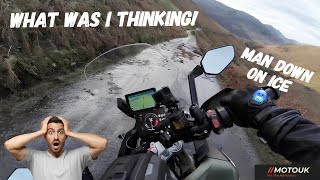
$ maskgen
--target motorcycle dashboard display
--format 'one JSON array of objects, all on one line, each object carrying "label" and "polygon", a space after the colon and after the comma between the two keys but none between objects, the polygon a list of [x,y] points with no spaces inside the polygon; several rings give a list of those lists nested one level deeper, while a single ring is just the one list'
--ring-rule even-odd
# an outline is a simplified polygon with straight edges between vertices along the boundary
[{"label": "motorcycle dashboard display", "polygon": [[131,110],[135,112],[151,108],[154,108],[156,105],[155,101],[152,96],[155,93],[156,89],[154,88],[150,88],[152,89],[149,89],[137,92],[130,94],[125,95],[125,96],[127,103],[131,109]]},{"label": "motorcycle dashboard display", "polygon": [[139,135],[142,139],[144,138],[148,138],[159,133],[160,131],[166,116],[166,112],[164,107],[156,107],[158,108],[154,108],[141,111],[135,113],[136,124]]}]

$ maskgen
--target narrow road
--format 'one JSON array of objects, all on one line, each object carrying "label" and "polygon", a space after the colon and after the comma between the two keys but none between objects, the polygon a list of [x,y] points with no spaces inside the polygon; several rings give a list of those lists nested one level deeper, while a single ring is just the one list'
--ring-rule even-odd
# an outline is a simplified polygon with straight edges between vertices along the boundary
[{"label": "narrow road", "polygon": [[[185,106],[190,105],[190,98],[188,85],[187,74],[201,61],[201,56],[194,53],[196,46],[196,41],[194,36],[189,33],[189,37],[176,39],[156,45],[152,48],[148,49],[137,55],[129,57],[114,65],[109,66],[104,72],[84,78],[65,87],[58,89],[27,113],[16,115],[8,119],[4,119],[0,120],[0,128],[1,132],[0,141],[2,143],[12,136],[38,130],[41,120],[50,115],[57,115],[65,117],[70,120],[71,127],[74,131],[94,133],[108,138],[109,144],[108,149],[100,155],[98,159],[90,168],[95,179],[99,179],[108,166],[117,156],[121,141],[117,136],[127,131],[132,128],[134,124],[134,120],[127,117],[116,107],[116,97],[124,97],[125,94],[153,87],[157,89],[166,86],[170,87],[174,95],[178,97]],[[254,171],[254,165],[260,162],[250,144],[244,131],[240,128],[227,129],[221,136],[213,135],[207,140],[210,144],[219,146],[234,162],[237,166],[240,172],[240,178],[248,180],[253,179]],[[216,79],[212,79],[208,80],[204,75],[196,79],[199,101],[200,104],[220,90],[220,87]],[[1,164],[0,173],[0,179],[4,179],[17,167],[22,166],[12,158],[1,145],[0,150],[0,160]],[[39,138],[28,145],[30,147],[36,149],[43,150],[47,150],[47,144],[43,138]],[[66,143],[65,149],[73,149],[81,146],[84,144],[73,139],[69,139]]]}]

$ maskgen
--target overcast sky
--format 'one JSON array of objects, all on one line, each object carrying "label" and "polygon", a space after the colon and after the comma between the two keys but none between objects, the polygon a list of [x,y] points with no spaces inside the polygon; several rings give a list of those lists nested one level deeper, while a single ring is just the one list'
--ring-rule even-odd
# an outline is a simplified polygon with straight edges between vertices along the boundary
[{"label": "overcast sky", "polygon": [[217,0],[232,8],[243,11],[253,16],[258,19],[265,24],[269,24],[280,31],[285,36],[290,39],[293,39],[301,43],[310,44],[320,46],[320,1],[318,0],[254,0]]}]

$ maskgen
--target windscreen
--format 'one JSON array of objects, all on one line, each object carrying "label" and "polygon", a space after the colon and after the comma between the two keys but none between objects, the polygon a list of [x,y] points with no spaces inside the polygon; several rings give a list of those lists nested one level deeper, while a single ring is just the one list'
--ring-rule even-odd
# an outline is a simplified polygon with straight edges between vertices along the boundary
[{"label": "windscreen", "polygon": [[[113,104],[116,108],[117,98],[124,98],[126,94],[136,94],[133,92],[138,92],[152,88],[158,89],[158,90],[164,87],[169,87],[172,93],[180,102],[180,106],[188,108],[191,104],[188,80],[188,75],[196,65],[200,65],[201,56],[195,54],[190,50],[193,55],[191,59],[189,56],[184,57],[179,55],[187,50],[182,50],[175,48],[182,42],[180,42],[165,43],[152,46],[144,43],[140,43],[122,46],[107,51],[92,60],[85,66],[84,73],[87,83],[91,83],[89,87],[95,87],[85,91],[87,91],[94,94],[93,98],[99,99],[102,97],[108,100],[108,104]],[[132,103],[126,98],[127,103],[133,111],[138,111],[142,109],[155,106],[150,96],[151,103],[141,103],[141,98],[133,98],[134,96],[130,98]],[[203,93],[208,93],[206,100],[212,96],[212,91],[208,91],[208,81],[206,78],[202,84],[202,88],[198,88],[198,93],[199,103],[201,101]],[[218,87],[218,85],[214,83],[214,87]],[[146,100],[149,98],[143,98]]]},{"label": "windscreen", "polygon": [[152,96],[154,94],[155,90],[156,89],[150,89],[148,90],[142,91],[135,93],[127,95],[126,94],[126,99],[130,107],[133,111],[137,111],[146,109],[155,107],[155,103],[156,104]]}]

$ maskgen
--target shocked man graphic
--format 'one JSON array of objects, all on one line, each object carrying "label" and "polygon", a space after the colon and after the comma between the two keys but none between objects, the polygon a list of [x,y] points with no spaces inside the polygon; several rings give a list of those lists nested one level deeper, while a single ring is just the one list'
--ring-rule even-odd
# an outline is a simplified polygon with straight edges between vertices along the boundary
[{"label": "shocked man graphic", "polygon": [[[41,129],[35,132],[21,135],[11,138],[4,143],[5,147],[9,152],[13,156],[24,165],[31,170],[34,180],[44,180],[48,179],[53,180],[57,179],[62,180],[77,180],[82,179],[82,171],[92,162],[97,159],[98,155],[106,149],[107,145],[107,139],[93,134],[85,133],[80,133],[71,131],[68,121],[61,117],[54,117],[48,117],[41,122]],[[44,136],[48,145],[48,151],[40,151],[28,148],[25,145],[35,139]],[[71,137],[79,140],[89,145],[69,151],[63,149],[65,142],[68,137]]]}]

